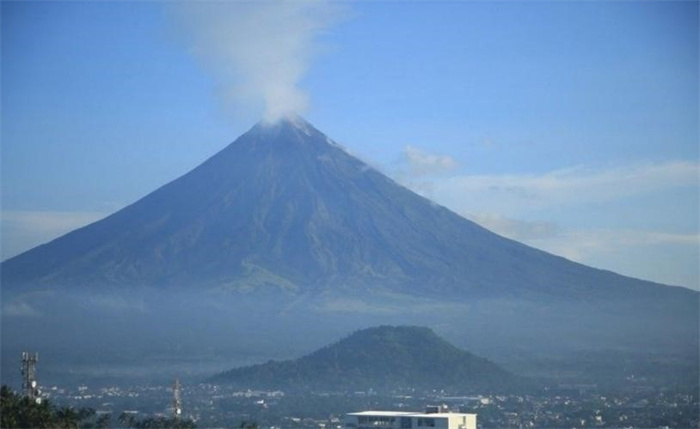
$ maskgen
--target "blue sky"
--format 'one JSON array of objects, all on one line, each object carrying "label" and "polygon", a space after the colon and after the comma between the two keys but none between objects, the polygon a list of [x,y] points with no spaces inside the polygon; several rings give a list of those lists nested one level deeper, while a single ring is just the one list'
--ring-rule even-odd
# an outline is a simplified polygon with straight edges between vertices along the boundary
[{"label": "blue sky", "polygon": [[[193,168],[247,130],[270,109],[269,80],[281,79],[288,101],[311,122],[356,155],[408,187],[501,234],[587,264],[646,279],[698,289],[698,80],[698,2],[349,2],[279,6],[276,2],[217,4],[157,2],[1,2],[2,106],[2,255],[4,259],[113,212]],[[222,8],[199,13],[198,8]],[[290,73],[266,73],[273,68]]]}]

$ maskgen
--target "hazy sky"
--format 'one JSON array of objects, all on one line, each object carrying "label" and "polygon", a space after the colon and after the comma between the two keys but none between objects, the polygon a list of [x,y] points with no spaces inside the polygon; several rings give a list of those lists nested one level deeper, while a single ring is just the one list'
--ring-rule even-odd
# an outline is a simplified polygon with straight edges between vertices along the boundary
[{"label": "hazy sky", "polygon": [[297,111],[349,151],[414,190],[499,233],[580,262],[633,276],[698,289],[699,230],[698,39],[698,2],[398,2],[287,3],[155,2],[3,2],[1,6],[2,174],[2,259],[9,257],[119,209],[191,169],[235,139],[258,120]]}]

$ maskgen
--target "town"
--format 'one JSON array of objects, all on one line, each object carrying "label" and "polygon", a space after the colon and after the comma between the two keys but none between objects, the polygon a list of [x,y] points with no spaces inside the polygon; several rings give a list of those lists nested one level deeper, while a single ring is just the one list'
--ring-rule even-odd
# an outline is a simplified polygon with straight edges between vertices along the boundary
[{"label": "town", "polygon": [[[407,389],[390,396],[377,394],[373,391],[341,392],[310,392],[304,395],[273,391],[239,390],[225,386],[206,384],[184,384],[179,387],[182,404],[182,416],[191,419],[200,427],[240,427],[249,423],[261,428],[342,429],[345,414],[363,410],[384,410],[409,411],[425,409],[426,404],[445,404],[450,411],[477,414],[479,428],[581,427],[698,427],[700,405],[697,392],[692,389],[666,389],[640,386],[615,392],[604,392],[595,385],[562,385],[546,388],[536,394],[447,396],[441,391],[419,392]],[[173,415],[173,386],[94,387],[84,385],[73,388],[51,386],[43,390],[43,396],[56,404],[92,408],[99,415],[109,414],[113,425],[118,424],[117,417],[124,413],[140,417]]]}]

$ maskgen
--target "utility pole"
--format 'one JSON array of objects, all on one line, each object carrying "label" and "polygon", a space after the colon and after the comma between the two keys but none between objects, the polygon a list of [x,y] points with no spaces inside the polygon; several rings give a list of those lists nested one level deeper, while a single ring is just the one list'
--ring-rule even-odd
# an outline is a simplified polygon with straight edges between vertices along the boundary
[{"label": "utility pole", "polygon": [[175,419],[179,418],[182,412],[181,403],[181,395],[179,379],[176,378],[173,387],[173,416]]},{"label": "utility pole", "polygon": [[33,400],[39,405],[41,403],[40,390],[39,390],[36,378],[36,365],[38,361],[38,353],[22,352],[21,372],[23,381],[22,387],[25,396]]}]

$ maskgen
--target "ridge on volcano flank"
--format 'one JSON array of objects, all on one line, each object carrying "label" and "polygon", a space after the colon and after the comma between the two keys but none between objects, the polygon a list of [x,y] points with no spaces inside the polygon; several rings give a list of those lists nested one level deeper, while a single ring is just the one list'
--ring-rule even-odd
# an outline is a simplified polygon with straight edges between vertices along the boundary
[{"label": "ridge on volcano flank", "polygon": [[350,294],[366,291],[449,297],[557,295],[570,298],[625,297],[630,291],[659,295],[658,285],[590,268],[503,238],[406,189],[354,157],[300,117],[268,125],[260,123],[192,171],[108,217],[2,263],[3,289],[13,291],[62,286],[143,286],[221,289],[240,291],[281,290],[292,296],[323,292]]}]

